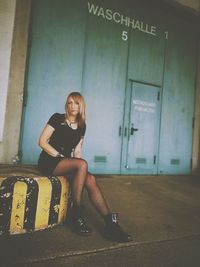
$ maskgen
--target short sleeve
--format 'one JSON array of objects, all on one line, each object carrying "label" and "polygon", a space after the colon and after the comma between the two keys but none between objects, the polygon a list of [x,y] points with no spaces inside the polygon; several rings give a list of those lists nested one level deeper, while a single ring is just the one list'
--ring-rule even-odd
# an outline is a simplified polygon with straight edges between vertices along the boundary
[{"label": "short sleeve", "polygon": [[54,128],[55,130],[57,128],[60,120],[59,121],[60,116],[59,115],[61,114],[57,113],[54,113],[50,118],[47,123],[48,124]]},{"label": "short sleeve", "polygon": [[85,123],[81,130],[81,136],[84,137],[85,135],[86,129],[86,125]]}]

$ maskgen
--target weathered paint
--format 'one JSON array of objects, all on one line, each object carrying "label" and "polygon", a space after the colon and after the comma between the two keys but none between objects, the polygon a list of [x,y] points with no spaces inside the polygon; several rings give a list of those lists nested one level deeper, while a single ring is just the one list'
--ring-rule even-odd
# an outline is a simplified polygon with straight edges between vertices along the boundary
[{"label": "weathered paint", "polygon": [[0,177],[0,234],[4,234],[8,233],[13,234],[22,233],[44,229],[64,222],[67,213],[68,199],[68,190],[69,186],[66,177],[31,177],[13,176],[11,177]]},{"label": "weathered paint", "polygon": [[[25,102],[23,124],[22,128],[23,130],[21,138],[22,140],[22,161],[25,163],[36,163],[40,149],[38,146],[38,139],[41,131],[49,118],[55,111],[60,112],[64,112],[64,106],[67,95],[73,90],[81,91],[82,69],[84,54],[85,18],[84,7],[82,0],[75,1],[71,0],[67,1],[63,0],[57,1],[51,1],[45,0],[43,1],[33,1],[33,17],[31,31],[31,51],[29,59],[28,69],[27,84],[25,90]],[[31,127],[28,125],[31,121]]]},{"label": "weathered paint", "polygon": [[[9,79],[8,88],[5,89],[9,92],[8,93],[6,101],[5,124],[3,135],[3,140],[0,144],[0,163],[8,163],[10,164],[15,163],[16,157],[18,153],[19,147],[20,131],[21,131],[20,127],[22,119],[23,93],[24,89],[24,81],[25,77],[26,61],[28,37],[29,21],[31,7],[31,0],[21,0],[16,2],[16,9],[13,13],[13,18],[6,14],[6,19],[2,16],[4,22],[0,23],[3,28],[3,32],[10,34],[9,30],[4,25],[8,19],[10,24],[14,18],[14,31],[12,36],[11,57],[9,60]],[[7,68],[7,60],[3,60],[3,72],[0,68],[0,73],[4,75]],[[0,6],[4,1],[8,6],[11,1],[13,6],[16,1],[12,0],[12,1],[2,0]],[[6,38],[2,34],[1,30],[1,45],[6,42]],[[8,50],[7,52],[8,47],[2,50],[4,57],[7,57]],[[6,75],[3,79],[1,76],[1,83],[0,87],[2,86],[6,78]],[[3,107],[1,100],[4,101],[0,95],[0,103],[2,109]],[[4,93],[4,89],[0,88],[1,93]],[[4,112],[0,112],[0,117],[3,116]],[[0,118],[0,123],[2,127],[4,126]],[[1,11],[4,12],[4,8],[0,8]]]},{"label": "weathered paint", "polygon": [[[23,197],[27,195],[27,184],[23,182],[19,181],[21,182],[16,182],[14,187],[13,194],[12,209],[10,223],[10,233],[21,232],[25,232],[24,227],[25,214],[26,204],[26,199]],[[2,197],[1,200],[2,201],[3,201]]]},{"label": "weathered paint", "polygon": [[10,65],[9,67],[10,62],[12,43],[14,24],[14,20],[15,10],[16,0],[1,0],[0,3],[0,31],[1,35],[0,50],[0,82],[1,80],[0,87],[0,142],[2,142],[3,138],[6,107],[7,98],[8,90],[9,77]]},{"label": "weathered paint", "polygon": [[50,209],[50,204],[52,192],[52,186],[50,181],[46,179],[37,179],[39,180],[37,182],[39,186],[38,201],[36,212],[35,225],[35,229],[39,229],[43,228],[47,225],[48,225]]},{"label": "weathered paint", "polygon": [[169,37],[167,43],[165,61],[165,68],[163,80],[162,116],[161,121],[160,146],[159,169],[159,173],[169,173],[173,174],[177,173],[182,174],[190,173],[191,169],[192,150],[193,128],[194,105],[196,72],[197,46],[197,36],[193,24],[185,21],[182,18],[174,17],[169,20],[168,21],[167,25],[169,33]]},{"label": "weathered paint", "polygon": [[[109,21],[108,22],[99,17],[89,13],[87,23],[87,35],[85,51],[85,58],[83,70],[83,91],[87,104],[87,128],[83,154],[88,161],[91,172],[110,173],[120,173],[121,149],[122,136],[119,132],[123,125],[123,116],[126,82],[126,71],[128,51],[128,42],[124,41],[121,36],[125,26]],[[122,14],[130,14],[127,5],[114,1],[100,1],[102,5],[106,6],[111,9],[120,10]]]}]

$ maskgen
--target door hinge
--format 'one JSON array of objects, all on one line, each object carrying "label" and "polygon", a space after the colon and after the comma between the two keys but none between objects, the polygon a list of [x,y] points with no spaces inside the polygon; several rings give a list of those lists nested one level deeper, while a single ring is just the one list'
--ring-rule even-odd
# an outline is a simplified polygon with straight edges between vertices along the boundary
[{"label": "door hinge", "polygon": [[195,117],[193,117],[192,120],[192,127],[194,130],[195,121]]},{"label": "door hinge", "polygon": [[27,90],[24,90],[23,94],[22,95],[23,107],[26,107],[27,103],[27,101],[28,95]]},{"label": "door hinge", "polygon": [[155,166],[156,162],[156,155],[154,155],[153,159],[153,163]]},{"label": "door hinge", "polygon": [[157,100],[160,101],[160,92],[158,92],[157,96]]},{"label": "door hinge", "polygon": [[193,159],[191,157],[190,164],[190,168],[192,171],[193,163]]}]

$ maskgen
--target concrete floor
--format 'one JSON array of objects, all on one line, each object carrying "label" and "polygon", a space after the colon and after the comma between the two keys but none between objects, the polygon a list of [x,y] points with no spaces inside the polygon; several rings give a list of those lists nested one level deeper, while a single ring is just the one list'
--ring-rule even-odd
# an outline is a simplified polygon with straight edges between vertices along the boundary
[{"label": "concrete floor", "polygon": [[61,257],[50,260],[42,261],[37,261],[30,263],[26,263],[21,265],[15,264],[11,266],[16,267],[20,266],[27,267],[87,267],[200,267],[200,258],[199,254],[200,242],[200,236],[191,237],[186,237],[178,239],[166,240],[158,242],[142,243],[123,247],[110,250],[101,251],[94,253],[89,253],[65,257]]},{"label": "concrete floor", "polygon": [[[103,238],[102,234],[103,228],[103,221],[89,202],[86,192],[84,192],[84,203],[86,207],[86,213],[90,219],[89,224],[93,227],[94,231],[93,235],[89,237],[83,237],[73,234],[66,225],[62,225],[42,231],[29,234],[10,236],[0,236],[0,267],[15,266],[33,266],[37,267],[54,266],[106,266],[125,267],[138,266],[196,266],[200,266],[200,190],[200,178],[193,176],[97,176],[99,184],[112,211],[117,211],[120,215],[120,223],[126,231],[130,233],[134,236],[134,240],[130,243],[122,244],[111,242]],[[195,259],[197,265],[183,265]],[[174,254],[179,248],[179,258]],[[166,258],[170,265],[164,265],[167,264]],[[161,251],[162,246],[165,251]],[[184,252],[189,251],[188,255]]]}]

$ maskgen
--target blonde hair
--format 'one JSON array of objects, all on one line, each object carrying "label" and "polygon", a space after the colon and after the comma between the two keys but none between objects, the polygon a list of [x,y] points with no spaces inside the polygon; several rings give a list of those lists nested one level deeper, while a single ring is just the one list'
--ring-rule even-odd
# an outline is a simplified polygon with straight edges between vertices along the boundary
[{"label": "blonde hair", "polygon": [[86,106],[85,101],[82,95],[78,92],[71,92],[68,96],[66,101],[65,106],[66,117],[68,117],[68,102],[70,97],[75,101],[79,103],[79,109],[80,107],[79,115],[78,113],[76,120],[77,118],[77,122],[79,127],[83,127],[85,125],[86,117]]}]

